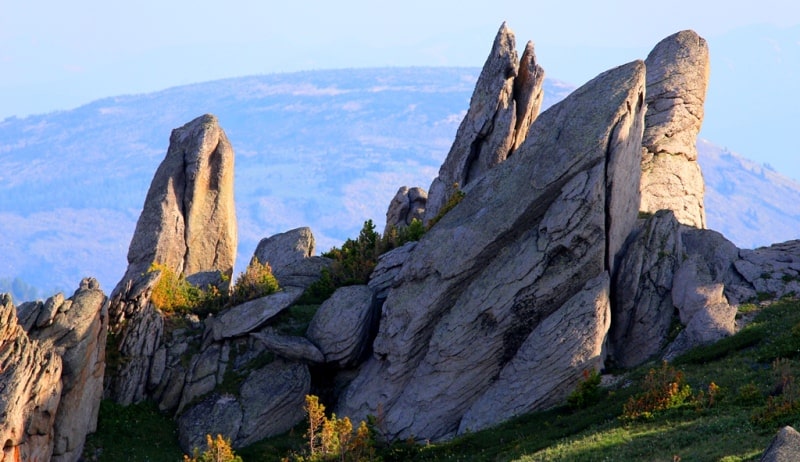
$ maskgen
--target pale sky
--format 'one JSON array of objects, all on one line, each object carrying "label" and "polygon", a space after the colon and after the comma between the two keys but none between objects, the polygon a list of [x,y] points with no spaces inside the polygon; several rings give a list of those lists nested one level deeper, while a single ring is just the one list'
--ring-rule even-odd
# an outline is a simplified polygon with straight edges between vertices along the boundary
[{"label": "pale sky", "polygon": [[[392,2],[352,0],[328,1],[274,1],[140,0],[133,2],[78,0],[66,2],[35,0],[0,0],[0,119],[73,108],[102,97],[156,91],[173,86],[222,78],[290,71],[358,67],[404,66],[482,66],[500,23],[506,20],[516,35],[520,52],[527,40],[535,41],[537,57],[549,76],[578,86],[602,71],[637,58],[643,59],[659,40],[682,29],[693,29],[712,43],[714,38],[753,23],[787,27],[800,25],[800,4],[794,0],[727,1],[672,0],[661,3],[637,0],[577,1],[496,0],[474,1],[401,0]],[[712,46],[712,72],[725,72],[714,64]]]}]

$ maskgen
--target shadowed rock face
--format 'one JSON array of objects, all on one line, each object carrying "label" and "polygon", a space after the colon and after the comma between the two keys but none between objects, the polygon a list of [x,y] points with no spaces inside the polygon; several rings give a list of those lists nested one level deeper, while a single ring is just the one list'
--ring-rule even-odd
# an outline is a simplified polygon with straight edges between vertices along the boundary
[{"label": "shadowed rock face", "polygon": [[672,35],[659,42],[647,57],[647,109],[643,139],[642,177],[641,182],[642,200],[641,211],[653,213],[662,209],[672,210],[680,223],[699,228],[706,228],[704,205],[704,182],[697,159],[696,140],[703,120],[704,104],[710,69],[709,53],[706,41],[694,32],[686,30]]},{"label": "shadowed rock face", "polygon": [[478,179],[490,169],[505,160],[526,138],[530,125],[536,118],[541,107],[544,71],[537,65],[532,43],[528,43],[520,62],[517,57],[514,33],[504,22],[495,38],[493,46],[479,77],[466,115],[458,129],[456,137],[446,159],[440,169],[438,177],[434,179],[429,189],[425,213],[426,223],[436,216],[454,192],[454,185],[463,188]]},{"label": "shadowed rock face", "polygon": [[129,281],[137,279],[154,263],[166,265],[178,274],[190,275],[207,271],[216,271],[231,276],[235,260],[237,234],[233,184],[234,176],[234,151],[215,116],[204,115],[172,131],[167,155],[154,176],[128,252],[128,270],[114,292],[118,292]]},{"label": "shadowed rock face", "polygon": [[[532,124],[528,138],[508,160],[488,171],[469,188],[463,200],[424,235],[394,279],[383,307],[379,333],[373,345],[375,352],[340,400],[338,413],[361,419],[383,406],[390,435],[401,438],[440,439],[458,432],[465,414],[469,416],[461,431],[480,429],[563,398],[579,379],[583,370],[601,365],[603,341],[608,330],[608,278],[623,242],[635,224],[639,202],[638,181],[644,111],[645,65],[639,61],[605,72],[544,113]],[[544,331],[562,340],[544,346],[553,350],[530,352]],[[521,397],[498,413],[484,412],[507,398],[504,388]],[[556,350],[575,354],[556,358]],[[553,332],[566,327],[564,338]],[[557,328],[554,319],[569,320]]]}]

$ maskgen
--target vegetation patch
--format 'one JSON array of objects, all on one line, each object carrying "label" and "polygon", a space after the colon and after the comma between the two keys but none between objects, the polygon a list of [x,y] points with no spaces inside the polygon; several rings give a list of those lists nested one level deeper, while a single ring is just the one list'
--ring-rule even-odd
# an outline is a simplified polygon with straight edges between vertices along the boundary
[{"label": "vegetation patch", "polygon": [[420,221],[415,219],[409,226],[400,228],[390,228],[384,236],[378,233],[372,220],[366,221],[356,239],[347,239],[341,248],[335,247],[321,255],[333,260],[332,268],[323,270],[321,278],[309,287],[300,298],[297,304],[306,305],[316,305],[320,304],[330,297],[337,288],[350,285],[366,284],[376,265],[380,255],[409,242],[419,240],[425,232],[425,228]]},{"label": "vegetation patch", "polygon": [[183,455],[178,443],[176,425],[170,417],[159,412],[155,404],[148,402],[123,406],[108,400],[102,400],[100,406],[97,432],[88,436],[84,449],[84,460],[89,461],[107,462],[126,461],[179,462]]},{"label": "vegetation patch", "polygon": [[217,313],[223,309],[274,293],[280,290],[277,280],[272,273],[270,265],[254,259],[248,266],[245,271],[238,276],[234,285],[230,291],[222,291],[214,285],[209,285],[204,289],[189,283],[183,275],[179,275],[164,264],[153,264],[147,272],[160,272],[158,280],[153,288],[150,299],[154,306],[168,315],[179,315],[194,314],[200,316],[205,316]]}]

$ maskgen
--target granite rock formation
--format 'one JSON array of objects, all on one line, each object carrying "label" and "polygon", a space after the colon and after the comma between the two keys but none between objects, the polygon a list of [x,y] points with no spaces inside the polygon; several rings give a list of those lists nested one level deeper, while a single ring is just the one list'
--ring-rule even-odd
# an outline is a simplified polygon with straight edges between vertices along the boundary
[{"label": "granite rock formation", "polygon": [[709,51],[705,40],[692,31],[686,30],[670,36],[659,42],[646,59],[647,73],[647,109],[643,139],[642,175],[641,182],[642,199],[641,210],[652,213],[662,209],[672,210],[680,223],[699,228],[705,228],[704,194],[705,188],[701,171],[697,160],[696,139],[702,124],[704,112],[704,104],[710,69]]},{"label": "granite rock formation", "polygon": [[[423,236],[399,272],[382,307],[382,317],[373,353],[338,403],[338,413],[361,419],[383,407],[390,436],[401,438],[439,439],[455,435],[467,415],[470,430],[493,425],[509,416],[537,409],[540,400],[550,402],[563,398],[585,370],[602,366],[602,347],[608,323],[608,279],[624,240],[635,225],[639,201],[639,171],[644,111],[645,66],[639,61],[605,72],[538,117],[531,127],[527,139],[508,160],[486,172],[470,186],[464,199]],[[571,338],[568,345],[548,347],[576,353],[574,357],[545,359],[529,351],[540,332],[554,332],[565,327],[550,325],[558,318],[572,320],[569,331],[592,333]],[[522,399],[498,416],[481,411],[504,397],[495,395],[500,379]]]},{"label": "granite rock formation", "polygon": [[18,324],[16,310],[8,294],[0,294],[0,385],[0,415],[4,416],[0,423],[0,437],[3,443],[2,460],[16,461],[21,460],[50,460],[54,448],[55,436],[54,425],[62,395],[62,359],[56,352],[30,339],[22,327]]},{"label": "granite rock formation", "polygon": [[386,214],[386,222],[384,234],[388,233],[393,228],[400,228],[405,227],[411,224],[413,220],[423,221],[424,219],[428,196],[424,189],[417,187],[408,188],[407,186],[402,186],[391,201]]},{"label": "granite rock formation", "polygon": [[434,218],[454,193],[454,187],[462,189],[479,178],[494,166],[504,161],[528,137],[528,128],[536,118],[541,107],[544,72],[536,62],[532,43],[527,44],[522,60],[518,59],[513,31],[504,22],[496,36],[492,48],[479,77],[466,115],[459,126],[454,142],[438,174],[429,188],[425,214],[425,224]]},{"label": "granite rock formation", "polygon": [[38,313],[36,323],[28,329],[28,336],[48,351],[53,351],[61,357],[63,367],[61,400],[54,420],[54,444],[53,453],[50,460],[75,462],[81,458],[86,435],[96,430],[99,408],[103,393],[103,383],[105,368],[105,355],[108,320],[106,298],[95,279],[83,279],[73,296],[65,300],[61,293],[49,298],[38,311],[37,302],[26,308],[20,307],[20,313],[27,311]]},{"label": "granite rock formation", "polygon": [[119,354],[126,359],[111,379],[109,386],[111,394],[116,401],[127,404],[145,399],[153,356],[162,341],[163,321],[161,314],[149,303],[151,292],[161,273],[148,271],[153,264],[160,264],[186,278],[200,274],[209,275],[221,284],[220,276],[231,277],[235,258],[237,235],[233,187],[234,153],[227,138],[214,115],[204,115],[174,130],[171,135],[169,148],[152,181],[129,248],[127,271],[112,293],[109,311],[111,333],[119,338]]},{"label": "granite rock formation", "polygon": [[759,462],[793,462],[800,459],[800,433],[790,426],[785,426],[775,436],[768,447],[762,455]]}]

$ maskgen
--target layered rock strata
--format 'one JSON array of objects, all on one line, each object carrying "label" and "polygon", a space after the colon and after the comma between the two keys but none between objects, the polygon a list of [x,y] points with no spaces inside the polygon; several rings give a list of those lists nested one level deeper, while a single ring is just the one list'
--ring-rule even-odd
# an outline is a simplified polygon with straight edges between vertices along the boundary
[{"label": "layered rock strata", "polygon": [[[538,117],[531,127],[528,138],[509,159],[485,173],[470,188],[463,200],[423,236],[394,279],[383,307],[379,333],[373,345],[374,352],[339,402],[338,412],[361,420],[382,406],[391,437],[439,439],[467,430],[476,430],[558,400],[574,386],[584,370],[602,366],[602,346],[608,323],[608,279],[622,245],[635,223],[639,202],[639,171],[644,111],[645,65],[640,61],[605,72]],[[573,335],[546,346],[575,355],[557,358],[544,351],[532,354],[542,333],[563,330]],[[522,397],[496,416],[484,410],[509,397],[497,393],[501,384]]]}]

